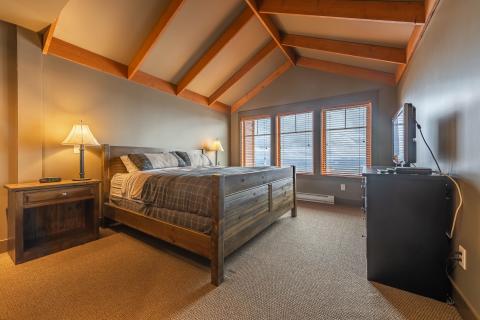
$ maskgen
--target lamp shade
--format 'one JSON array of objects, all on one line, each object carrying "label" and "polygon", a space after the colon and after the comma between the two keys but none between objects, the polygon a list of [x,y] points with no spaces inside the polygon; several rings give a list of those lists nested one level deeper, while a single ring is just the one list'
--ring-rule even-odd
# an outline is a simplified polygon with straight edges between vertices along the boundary
[{"label": "lamp shade", "polygon": [[64,145],[79,145],[94,146],[98,146],[99,144],[95,137],[93,135],[88,125],[82,124],[75,124],[71,130],[69,134],[62,143]]},{"label": "lamp shade", "polygon": [[214,140],[210,148],[211,151],[216,151],[223,152],[224,150],[222,146],[220,141],[218,140]]}]

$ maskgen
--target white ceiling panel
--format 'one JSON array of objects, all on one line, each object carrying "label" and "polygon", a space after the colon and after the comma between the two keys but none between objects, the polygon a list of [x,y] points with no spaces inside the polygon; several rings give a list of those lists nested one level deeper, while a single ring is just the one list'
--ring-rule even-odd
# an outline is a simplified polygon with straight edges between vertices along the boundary
[{"label": "white ceiling panel", "polygon": [[43,1],[35,0],[0,0],[0,20],[15,24],[34,31],[37,32],[49,26],[60,14],[63,7],[67,4],[68,0],[41,0]]},{"label": "white ceiling panel", "polygon": [[209,96],[225,82],[253,56],[258,51],[270,41],[270,37],[256,18],[254,16],[242,29],[201,72],[191,83],[188,87],[188,89],[206,96]]},{"label": "white ceiling panel", "polygon": [[285,33],[327,38],[348,41],[374,44],[397,47],[405,47],[414,28],[413,24],[397,23],[387,23],[378,21],[374,21],[347,19],[342,19],[327,17],[318,17],[294,15],[274,15],[273,18],[276,25]]},{"label": "white ceiling panel", "polygon": [[181,78],[202,55],[241,11],[244,7],[243,0],[237,0],[207,1],[201,0],[186,0],[182,7],[173,20],[152,49],[142,65],[141,70],[173,83],[177,83]]},{"label": "white ceiling panel", "polygon": [[54,36],[67,42],[125,64],[129,64],[137,51],[164,11],[170,0],[70,0],[63,10],[55,30]]},{"label": "white ceiling panel", "polygon": [[250,71],[246,75],[221,97],[220,101],[228,105],[232,105],[252,89],[259,83],[269,76],[273,72],[286,61],[285,56],[281,53],[279,49],[276,49],[266,57]]},{"label": "white ceiling panel", "polygon": [[375,70],[392,73],[395,73],[397,65],[391,63],[379,61],[363,58],[337,54],[309,49],[297,48],[296,50],[300,56],[333,62]]}]

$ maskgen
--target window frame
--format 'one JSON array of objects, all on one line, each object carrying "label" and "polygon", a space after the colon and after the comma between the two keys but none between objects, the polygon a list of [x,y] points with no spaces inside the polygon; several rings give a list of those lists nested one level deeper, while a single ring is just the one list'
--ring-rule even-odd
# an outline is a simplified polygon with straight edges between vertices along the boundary
[{"label": "window frame", "polygon": [[357,175],[332,173],[327,173],[325,169],[327,156],[326,155],[326,134],[327,130],[326,125],[326,112],[332,110],[355,108],[361,106],[367,106],[366,133],[366,166],[372,166],[372,109],[373,109],[371,101],[364,101],[362,102],[358,102],[326,107],[321,109],[321,115],[320,124],[321,128],[320,161],[320,175],[327,177],[338,177],[357,178],[362,178],[361,172]]},{"label": "window frame", "polygon": [[[240,166],[244,168],[245,158],[245,147],[244,149],[245,141],[245,134],[241,132],[245,132],[243,122],[252,120],[269,119],[270,121],[270,131],[269,135],[271,140],[274,134],[273,135],[272,124],[272,116],[267,114],[260,114],[262,115],[246,116],[240,117],[239,122],[240,130]],[[270,156],[270,164],[268,165],[272,165],[272,153]],[[270,143],[270,148],[273,149],[273,145],[274,144]]]},{"label": "window frame", "polygon": [[312,172],[302,172],[296,171],[297,174],[300,175],[312,176],[316,174],[315,157],[315,122],[316,124],[315,117],[315,110],[311,109],[308,110],[296,111],[276,113],[275,118],[275,125],[276,129],[275,138],[275,143],[276,147],[275,152],[275,166],[281,166],[281,138],[280,140],[281,132],[280,117],[284,116],[301,114],[308,113],[312,113],[312,128],[311,132],[312,136]]}]

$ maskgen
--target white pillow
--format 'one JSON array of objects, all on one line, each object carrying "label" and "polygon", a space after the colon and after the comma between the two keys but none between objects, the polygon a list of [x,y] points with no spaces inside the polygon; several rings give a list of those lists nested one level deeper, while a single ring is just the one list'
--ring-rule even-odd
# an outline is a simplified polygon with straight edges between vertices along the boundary
[{"label": "white pillow", "polygon": [[131,173],[134,172],[139,171],[135,164],[133,163],[127,155],[124,155],[120,157],[120,158],[124,165],[127,170],[127,172]]},{"label": "white pillow", "polygon": [[146,153],[145,155],[151,163],[151,164],[154,169],[158,169],[176,167],[182,166],[182,162],[181,164],[177,156],[170,152],[162,152],[164,153],[160,153],[150,154]]},{"label": "white pillow", "polygon": [[188,155],[191,163],[192,168],[193,167],[204,167],[211,166],[213,165],[211,161],[206,155],[201,153],[202,152],[187,152]]}]

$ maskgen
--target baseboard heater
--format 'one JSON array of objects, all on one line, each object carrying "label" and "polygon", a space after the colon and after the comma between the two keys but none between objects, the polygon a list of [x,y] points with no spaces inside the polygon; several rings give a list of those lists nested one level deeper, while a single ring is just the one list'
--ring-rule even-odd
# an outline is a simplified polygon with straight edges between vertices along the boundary
[{"label": "baseboard heater", "polygon": [[323,195],[319,194],[303,193],[297,192],[297,199],[302,201],[315,202],[329,204],[334,204],[334,196],[332,195]]}]

